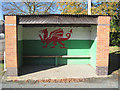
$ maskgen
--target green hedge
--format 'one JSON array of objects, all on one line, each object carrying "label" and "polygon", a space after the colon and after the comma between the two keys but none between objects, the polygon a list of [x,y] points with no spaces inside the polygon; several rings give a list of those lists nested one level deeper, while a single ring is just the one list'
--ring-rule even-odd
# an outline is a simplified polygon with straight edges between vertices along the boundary
[{"label": "green hedge", "polygon": [[120,32],[110,32],[110,46],[120,46]]},{"label": "green hedge", "polygon": [[[120,46],[120,16],[118,15],[114,15],[116,16],[112,16],[111,19],[110,26],[111,30],[110,37],[110,46]],[[115,31],[111,31],[114,29],[115,29]]]}]

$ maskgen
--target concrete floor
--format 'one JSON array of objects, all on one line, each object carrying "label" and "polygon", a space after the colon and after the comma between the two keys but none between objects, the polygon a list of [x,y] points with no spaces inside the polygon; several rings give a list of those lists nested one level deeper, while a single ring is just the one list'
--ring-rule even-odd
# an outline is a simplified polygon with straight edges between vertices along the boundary
[{"label": "concrete floor", "polygon": [[35,65],[37,66],[25,66],[21,68],[20,73],[19,79],[27,80],[30,79],[34,80],[49,79],[57,79],[72,78],[86,78],[97,77],[96,73],[95,75],[95,70],[92,66],[88,65],[67,65],[55,67],[53,66],[39,66]]}]

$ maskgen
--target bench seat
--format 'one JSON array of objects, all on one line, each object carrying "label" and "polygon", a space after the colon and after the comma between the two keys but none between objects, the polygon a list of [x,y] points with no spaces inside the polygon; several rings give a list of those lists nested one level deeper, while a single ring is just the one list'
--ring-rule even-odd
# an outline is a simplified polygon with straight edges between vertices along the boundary
[{"label": "bench seat", "polygon": [[58,58],[91,58],[91,56],[89,55],[65,55],[61,56],[22,56],[25,58],[55,58],[55,66],[58,66]]},{"label": "bench seat", "polygon": [[88,55],[64,55],[62,56],[24,56],[22,57],[29,58],[90,58],[92,56]]}]

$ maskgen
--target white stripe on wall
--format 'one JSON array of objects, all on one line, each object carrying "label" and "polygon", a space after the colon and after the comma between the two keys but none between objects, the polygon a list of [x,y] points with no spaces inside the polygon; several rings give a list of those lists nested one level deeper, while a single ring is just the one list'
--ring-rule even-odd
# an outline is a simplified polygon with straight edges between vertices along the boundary
[{"label": "white stripe on wall", "polygon": [[[48,37],[50,33],[51,32],[60,28],[63,29],[64,33],[63,38],[66,38],[66,34],[72,29],[72,33],[73,32],[70,39],[68,40],[94,40],[96,36],[96,27],[22,27],[20,26],[18,30],[19,30],[19,33],[23,33],[23,35],[21,34],[19,34],[19,38],[17,39],[22,40],[20,39],[25,40],[40,40],[39,35],[40,34],[39,31],[47,28],[48,32],[49,32]],[[90,30],[91,29],[93,30]]]}]

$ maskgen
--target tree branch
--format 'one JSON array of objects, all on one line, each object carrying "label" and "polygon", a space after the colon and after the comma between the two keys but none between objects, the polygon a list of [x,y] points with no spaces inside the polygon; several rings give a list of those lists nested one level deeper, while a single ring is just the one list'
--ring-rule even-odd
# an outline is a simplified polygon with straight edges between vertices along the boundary
[{"label": "tree branch", "polygon": [[14,7],[15,7],[20,11],[24,13],[27,13],[21,9],[19,9],[21,8],[17,6],[15,2],[12,2],[15,4],[9,3]]},{"label": "tree branch", "polygon": [[52,2],[48,8],[43,12],[46,13],[47,13],[51,6],[52,6],[53,2]]}]

